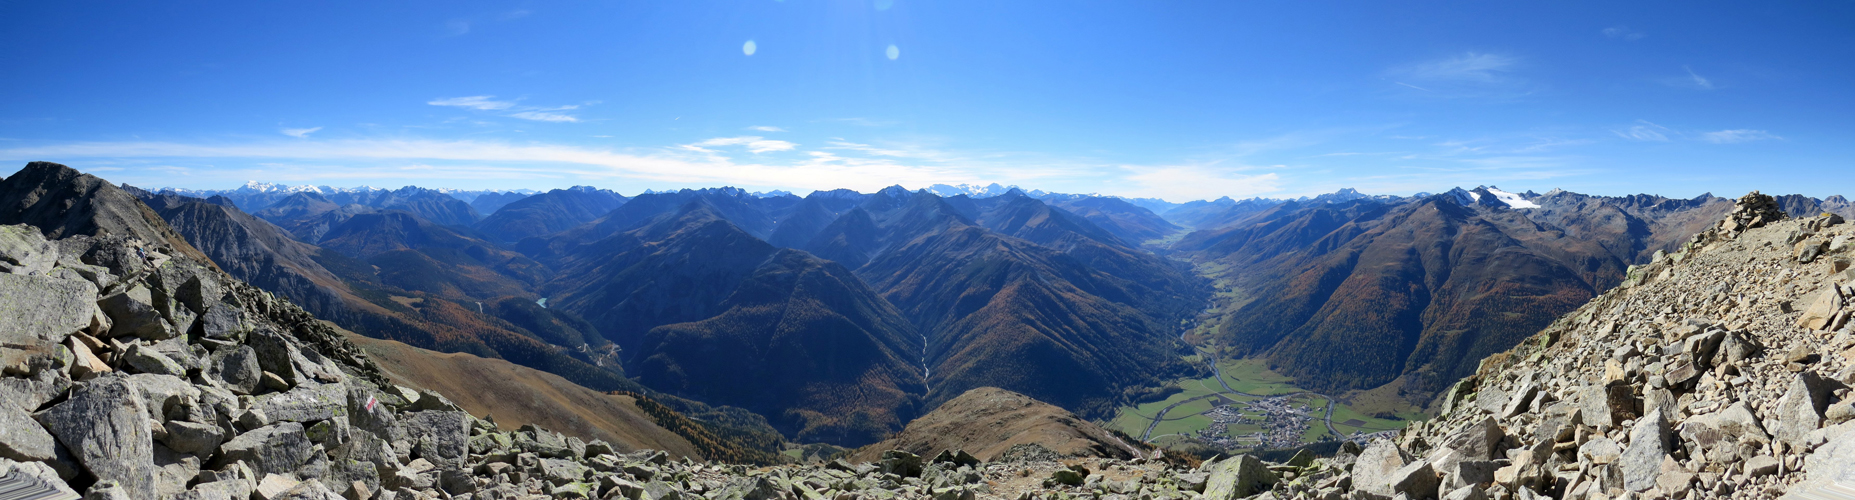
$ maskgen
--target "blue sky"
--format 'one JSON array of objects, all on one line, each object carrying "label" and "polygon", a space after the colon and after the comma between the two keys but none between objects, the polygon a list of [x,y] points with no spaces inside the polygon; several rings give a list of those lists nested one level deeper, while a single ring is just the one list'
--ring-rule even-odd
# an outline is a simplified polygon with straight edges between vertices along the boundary
[{"label": "blue sky", "polygon": [[299,184],[544,189],[585,183],[624,191],[725,185],[792,190],[996,182],[1055,191],[1189,199],[1313,194],[1345,187],[1392,195],[1490,183],[1512,190],[1561,188],[1596,194],[1732,195],[1753,189],[1820,196],[1855,193],[1855,6],[1835,2],[1507,2],[1065,1],[760,0],[740,2],[623,0],[556,2],[0,2],[0,162],[59,161],[121,183],[223,189],[251,180]]}]

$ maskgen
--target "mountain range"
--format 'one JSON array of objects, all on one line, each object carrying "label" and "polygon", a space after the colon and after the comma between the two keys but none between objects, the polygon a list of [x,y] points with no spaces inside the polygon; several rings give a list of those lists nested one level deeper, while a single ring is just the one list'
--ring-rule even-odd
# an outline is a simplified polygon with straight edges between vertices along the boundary
[{"label": "mountain range", "polygon": [[[1223,199],[1185,203],[1028,191],[1006,186],[937,186],[922,190],[817,191],[805,196],[719,188],[621,194],[586,186],[535,193],[261,187],[255,184],[227,193],[129,190],[193,242],[234,272],[358,333],[442,351],[507,359],[600,390],[652,391],[653,397],[757,415],[786,438],[854,446],[881,440],[943,403],[979,387],[1000,387],[1096,419],[1173,379],[1204,375],[1205,367],[1185,361],[1195,345],[1229,357],[1259,357],[1309,389],[1345,394],[1381,394],[1424,405],[1483,356],[1509,348],[1556,317],[1627,278],[1631,267],[1680,246],[1731,206],[1723,198],[1599,197],[1559,191],[1513,193],[1489,186],[1400,198],[1348,190],[1298,199]],[[1779,198],[1793,212],[1850,210],[1846,199]]]}]

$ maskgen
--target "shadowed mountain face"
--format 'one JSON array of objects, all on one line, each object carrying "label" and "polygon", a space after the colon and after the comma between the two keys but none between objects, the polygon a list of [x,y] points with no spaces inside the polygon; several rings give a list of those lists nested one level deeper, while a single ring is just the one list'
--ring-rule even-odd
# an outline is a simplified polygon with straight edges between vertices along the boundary
[{"label": "shadowed mountain face", "polygon": [[809,195],[795,206],[785,218],[779,222],[775,230],[767,239],[769,243],[786,248],[798,248],[802,247],[839,217],[865,200],[869,196],[849,190],[840,189],[831,191],[818,191]]},{"label": "shadowed mountain face", "polygon": [[756,197],[738,188],[724,187],[661,193],[646,193],[630,199],[612,211],[588,223],[547,237],[524,240],[518,243],[518,249],[534,258],[551,264],[564,256],[586,253],[578,247],[598,242],[614,235],[647,226],[661,216],[677,213],[691,202],[700,200],[716,218],[725,220],[754,238],[766,238],[773,232],[778,221],[790,213],[802,199],[795,196]]},{"label": "shadowed mountain face", "polygon": [[1556,192],[1530,199],[1541,207],[1518,211],[1498,202],[1484,189],[1468,206],[1450,194],[1409,201],[1289,202],[1254,215],[1234,226],[1191,234],[1174,247],[1198,259],[1223,265],[1243,297],[1221,321],[1222,339],[1235,354],[1262,354],[1301,385],[1317,390],[1391,388],[1418,403],[1475,369],[1476,360],[1509,347],[1601,291],[1621,282],[1629,265],[1646,261],[1652,252],[1671,248],[1722,215],[1731,204],[1719,199],[1672,200],[1655,197],[1604,198]]},{"label": "shadowed mountain face", "polygon": [[470,206],[486,218],[492,215],[513,202],[524,199],[532,195],[521,192],[491,192],[480,195],[469,201]]},{"label": "shadowed mountain face", "polygon": [[706,319],[723,311],[720,306],[738,284],[777,249],[751,236],[721,217],[703,201],[693,201],[677,212],[662,215],[644,227],[614,235],[579,247],[578,252],[561,258],[557,278],[543,287],[551,306],[572,312],[595,324],[609,338],[623,346],[637,346],[646,332],[655,326]]},{"label": "shadowed mountain face", "polygon": [[780,250],[758,266],[721,305],[723,313],[700,321],[661,326],[651,330],[640,343],[632,372],[651,387],[700,400],[743,407],[768,415],[782,431],[803,441],[855,446],[875,441],[897,431],[915,415],[925,388],[920,362],[923,339],[899,313],[842,266],[795,250]]},{"label": "shadowed mountain face", "polygon": [[[141,199],[173,228],[230,274],[256,286],[285,296],[311,312],[328,319],[348,319],[351,315],[349,303],[366,303],[349,294],[346,284],[315,260],[321,249],[293,239],[280,228],[244,213],[228,203],[221,203],[169,194],[159,195],[148,194]],[[376,306],[373,313],[386,314]]]},{"label": "shadowed mountain face", "polygon": [[375,267],[381,282],[407,290],[422,291],[449,298],[467,298],[482,299],[509,295],[532,297],[531,287],[543,281],[551,273],[539,264],[517,253],[503,249],[491,243],[462,234],[453,228],[437,225],[406,212],[390,211],[358,215],[330,231],[321,242],[322,247],[365,262]]},{"label": "shadowed mountain face", "polygon": [[979,386],[998,386],[1083,412],[1107,411],[1121,388],[1149,383],[1187,370],[1174,354],[1174,324],[1198,308],[1203,298],[1197,280],[1157,257],[1127,247],[1111,234],[1080,217],[1017,194],[976,200],[962,196],[950,198],[892,188],[877,193],[817,234],[806,248],[819,256],[858,266],[857,272],[928,336],[929,406]]},{"label": "shadowed mountain face", "polygon": [[507,242],[516,242],[527,238],[545,236],[575,227],[603,216],[626,202],[627,198],[614,192],[583,186],[577,186],[569,189],[558,189],[524,198],[506,205],[475,225],[478,230],[496,240]]},{"label": "shadowed mountain face", "polygon": [[[172,195],[144,194],[149,203],[167,222],[158,227],[172,227],[187,240],[205,249],[208,257],[234,276],[298,303],[317,316],[352,331],[445,352],[464,352],[483,357],[506,359],[517,364],[551,372],[597,390],[636,389],[636,385],[622,379],[616,362],[599,366],[601,359],[569,350],[579,344],[553,343],[553,339],[580,339],[594,346],[606,345],[598,336],[568,333],[583,322],[568,315],[544,311],[510,315],[506,322],[498,313],[523,309],[518,306],[503,307],[494,299],[482,313],[431,293],[403,289],[386,282],[407,271],[390,267],[379,268],[339,253],[294,240],[275,226],[240,211],[228,204]],[[454,241],[441,235],[448,229],[424,223],[422,227],[442,236],[410,238],[397,234],[398,248],[373,257],[416,251],[404,248],[403,241]],[[448,272],[407,273],[445,282],[464,282]]]},{"label": "shadowed mountain face", "polygon": [[1117,198],[1090,196],[1078,196],[1059,199],[1052,197],[1044,199],[1054,206],[1071,212],[1106,230],[1128,244],[1139,245],[1147,241],[1163,238],[1183,229],[1147,209]]},{"label": "shadowed mountain face", "polygon": [[893,307],[842,266],[796,250],[780,250],[738,228],[701,199],[693,199],[676,212],[661,214],[645,226],[578,247],[576,253],[561,257],[558,278],[544,287],[552,307],[581,316],[630,353],[627,367],[653,388],[717,404],[735,405],[762,412],[787,435],[853,445],[874,441],[896,430],[916,413],[923,392],[920,335]]},{"label": "shadowed mountain face", "polygon": [[470,226],[482,218],[477,211],[469,204],[436,190],[408,186],[398,190],[386,192],[368,201],[366,205],[385,210],[398,210],[413,213],[423,219],[440,225],[459,226]]},{"label": "shadowed mountain face", "polygon": [[359,204],[337,205],[319,194],[299,191],[253,214],[282,228],[298,240],[310,243],[319,242],[328,231],[356,215],[377,212],[374,208]]}]

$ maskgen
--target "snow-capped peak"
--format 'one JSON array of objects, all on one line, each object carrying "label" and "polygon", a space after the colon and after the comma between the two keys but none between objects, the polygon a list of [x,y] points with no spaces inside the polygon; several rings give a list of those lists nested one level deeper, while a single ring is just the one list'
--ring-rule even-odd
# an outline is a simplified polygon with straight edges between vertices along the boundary
[{"label": "snow-capped peak", "polygon": [[1480,194],[1473,191],[1461,189],[1459,186],[1443,193],[1443,195],[1452,197],[1458,204],[1467,207],[1476,205],[1480,199]]},{"label": "snow-capped peak", "polygon": [[1540,205],[1526,199],[1522,195],[1501,190],[1494,186],[1485,186],[1485,190],[1494,195],[1497,199],[1511,208],[1518,209],[1523,209],[1540,208]]}]

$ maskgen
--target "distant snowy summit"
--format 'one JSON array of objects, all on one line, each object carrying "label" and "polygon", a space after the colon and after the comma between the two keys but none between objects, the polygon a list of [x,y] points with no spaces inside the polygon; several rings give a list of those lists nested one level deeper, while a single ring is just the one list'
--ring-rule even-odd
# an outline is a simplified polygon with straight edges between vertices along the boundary
[{"label": "distant snowy summit", "polygon": [[1467,206],[1501,206],[1514,209],[1528,209],[1541,208],[1532,200],[1540,198],[1539,194],[1529,191],[1525,193],[1514,193],[1502,190],[1494,186],[1479,186],[1472,190],[1465,190],[1459,187],[1441,194],[1450,197],[1460,205]]}]

